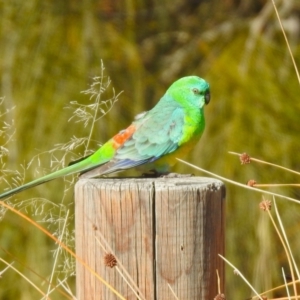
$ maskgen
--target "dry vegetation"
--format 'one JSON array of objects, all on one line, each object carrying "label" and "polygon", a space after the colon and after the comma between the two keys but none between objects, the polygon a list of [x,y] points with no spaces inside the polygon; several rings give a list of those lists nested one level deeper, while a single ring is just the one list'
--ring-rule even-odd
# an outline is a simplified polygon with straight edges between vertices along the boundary
[{"label": "dry vegetation", "polygon": [[[271,1],[208,1],[166,1],[165,7],[155,0],[144,3],[100,1],[65,2],[57,1],[50,2],[30,1],[0,2],[1,15],[0,36],[1,41],[0,158],[0,190],[21,184],[65,165],[70,161],[88,154],[113,134],[127,125],[134,115],[154,105],[170,82],[181,76],[195,74],[202,76],[211,83],[212,100],[206,111],[207,125],[205,134],[188,161],[202,172],[209,170],[227,182],[226,260],[232,264],[235,271],[228,267],[226,275],[226,298],[231,299],[246,299],[253,295],[253,299],[298,299],[297,283],[300,279],[298,268],[300,242],[299,237],[299,174],[295,173],[299,168],[299,74],[295,66],[299,65],[299,3],[295,1],[275,1],[278,15]],[[46,299],[72,299],[74,295],[74,239],[72,187],[76,178],[72,177],[46,184],[7,200],[0,207],[0,248],[1,299]],[[251,163],[243,166],[228,151],[251,153]],[[267,164],[255,163],[254,157],[279,165],[295,172],[291,172]],[[116,104],[119,94],[111,88],[108,73],[117,91],[125,90]],[[191,171],[182,162],[176,171]],[[78,93],[88,85],[87,95]],[[102,58],[107,69],[103,74]],[[251,288],[241,282],[246,279]],[[251,185],[243,184],[254,179]]]}]

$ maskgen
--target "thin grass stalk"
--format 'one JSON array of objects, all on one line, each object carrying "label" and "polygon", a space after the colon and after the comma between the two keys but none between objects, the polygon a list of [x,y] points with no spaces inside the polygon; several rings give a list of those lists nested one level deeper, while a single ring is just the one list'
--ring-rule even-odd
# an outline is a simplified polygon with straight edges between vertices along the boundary
[{"label": "thin grass stalk", "polygon": [[21,212],[17,210],[16,210],[12,207],[4,202],[4,201],[0,200],[0,205],[1,205],[18,215],[30,223],[57,243],[71,255],[89,271],[101,282],[115,294],[119,299],[126,300],[122,295],[118,292],[107,282],[100,276],[87,264],[69,248],[63,243],[60,241],[48,231],[40,225]]}]

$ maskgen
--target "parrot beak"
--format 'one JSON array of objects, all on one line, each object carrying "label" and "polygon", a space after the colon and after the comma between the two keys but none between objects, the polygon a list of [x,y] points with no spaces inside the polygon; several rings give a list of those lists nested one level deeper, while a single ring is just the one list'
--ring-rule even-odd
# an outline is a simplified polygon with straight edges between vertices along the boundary
[{"label": "parrot beak", "polygon": [[210,101],[210,92],[207,92],[204,97],[205,97],[205,104],[207,105]]}]

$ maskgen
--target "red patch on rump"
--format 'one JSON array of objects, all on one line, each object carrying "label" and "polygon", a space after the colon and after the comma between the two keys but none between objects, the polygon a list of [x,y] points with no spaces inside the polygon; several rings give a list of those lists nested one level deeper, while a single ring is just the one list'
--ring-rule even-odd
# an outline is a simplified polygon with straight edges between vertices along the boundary
[{"label": "red patch on rump", "polygon": [[135,131],[135,129],[136,129],[134,125],[130,125],[127,129],[123,130],[117,134],[112,138],[114,143],[113,142],[113,147],[116,149],[123,145],[130,137],[131,139],[131,137]]}]

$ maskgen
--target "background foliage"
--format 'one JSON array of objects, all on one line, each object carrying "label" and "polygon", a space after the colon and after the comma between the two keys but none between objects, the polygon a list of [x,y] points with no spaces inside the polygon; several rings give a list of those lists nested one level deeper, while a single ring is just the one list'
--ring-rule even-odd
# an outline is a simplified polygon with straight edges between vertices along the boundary
[{"label": "background foliage", "polygon": [[[0,144],[8,148],[9,156],[2,156],[2,170],[20,170],[19,180],[29,180],[50,169],[51,155],[46,153],[34,161],[25,172],[23,167],[40,153],[51,150],[58,143],[66,143],[73,136],[79,137],[89,136],[89,127],[69,120],[73,111],[64,108],[72,101],[89,104],[90,99],[79,91],[87,89],[93,77],[101,74],[101,59],[117,93],[123,91],[113,109],[98,124],[88,148],[95,149],[112,135],[129,124],[135,114],[153,107],[170,83],[182,76],[195,74],[204,78],[211,83],[212,101],[206,110],[207,128],[202,140],[187,160],[220,175],[242,182],[252,179],[262,183],[280,183],[297,182],[297,177],[264,166],[256,165],[241,166],[237,158],[228,154],[229,151],[243,152],[299,171],[299,85],[271,1],[262,0],[240,1],[236,0],[218,1],[193,0],[99,1],[53,1],[21,0],[7,1],[0,0],[0,96],[5,97],[0,110],[16,107],[1,117],[1,122],[15,125],[5,131],[13,135],[13,139],[6,145],[7,137],[0,130]],[[227,192],[226,257],[242,271],[258,290],[264,290],[282,283],[280,266],[287,266],[276,237],[270,229],[267,217],[258,211],[259,195],[228,185]],[[55,247],[51,241],[11,213],[6,213],[0,224],[0,246],[13,254],[14,259],[2,250],[1,257],[9,261],[18,258],[47,279],[53,267],[52,251]],[[38,221],[54,220],[46,226],[61,226],[59,219],[62,210],[55,211],[54,205],[68,207],[72,216],[73,196],[63,197],[63,181],[59,180],[28,191],[16,198],[23,203],[22,210],[32,214],[36,213]],[[300,63],[300,3],[296,0],[276,1],[298,67]],[[0,299],[35,299],[35,291],[14,272],[8,271],[1,280]],[[300,243],[298,236],[299,206],[280,200],[279,205],[292,248],[298,262]],[[226,296],[230,299],[244,299],[251,295],[250,290],[228,269],[226,281]],[[26,199],[50,199],[54,202],[26,206]],[[293,197],[300,198],[299,190],[293,189],[275,190]],[[84,154],[83,146],[70,154],[70,159]],[[5,174],[0,183],[1,189],[7,186],[4,177],[10,182],[11,178]],[[176,171],[191,172],[187,167],[178,166]],[[40,209],[50,212],[41,218],[38,213]],[[111,97],[113,89],[108,89],[106,97]],[[67,225],[72,233],[72,217]],[[72,287],[72,277],[68,282]],[[73,273],[64,268],[67,274]]]}]

